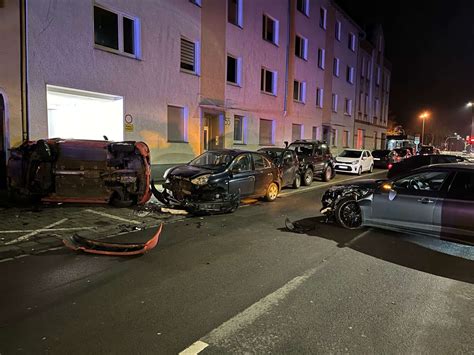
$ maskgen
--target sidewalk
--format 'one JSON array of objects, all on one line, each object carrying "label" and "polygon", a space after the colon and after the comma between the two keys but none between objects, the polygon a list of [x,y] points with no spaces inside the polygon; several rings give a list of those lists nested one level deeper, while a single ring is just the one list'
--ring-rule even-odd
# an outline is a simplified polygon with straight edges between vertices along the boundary
[{"label": "sidewalk", "polygon": [[77,233],[93,239],[102,239],[112,235],[154,227],[162,223],[180,219],[184,217],[161,213],[155,203],[149,201],[148,205],[131,208],[116,208],[106,205],[77,205],[59,204],[12,207],[0,207],[0,261],[24,255],[34,255],[62,246],[62,238]]}]

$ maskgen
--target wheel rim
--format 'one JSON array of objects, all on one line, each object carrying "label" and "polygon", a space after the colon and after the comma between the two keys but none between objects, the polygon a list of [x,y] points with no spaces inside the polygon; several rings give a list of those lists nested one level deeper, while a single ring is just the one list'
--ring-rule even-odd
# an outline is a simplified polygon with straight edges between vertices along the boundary
[{"label": "wheel rim", "polygon": [[310,171],[307,171],[305,175],[305,180],[306,184],[310,184],[312,181],[312,175]]},{"label": "wheel rim", "polygon": [[330,180],[332,175],[332,171],[330,167],[329,166],[326,170],[326,180]]},{"label": "wheel rim", "polygon": [[276,185],[277,184],[271,183],[268,189],[268,197],[273,200],[274,199],[276,198],[278,193],[278,189]]},{"label": "wheel rim", "polygon": [[300,186],[301,182],[301,176],[297,174],[295,177],[295,184],[298,188]]},{"label": "wheel rim", "polygon": [[361,226],[362,220],[361,215],[361,211],[359,205],[354,201],[349,201],[344,204],[340,209],[340,219],[343,225],[348,228],[356,228]]}]

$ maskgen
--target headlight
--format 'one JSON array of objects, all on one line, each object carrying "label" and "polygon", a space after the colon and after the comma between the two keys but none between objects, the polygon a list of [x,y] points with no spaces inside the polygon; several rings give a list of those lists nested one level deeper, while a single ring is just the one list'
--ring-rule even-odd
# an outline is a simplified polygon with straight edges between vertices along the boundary
[{"label": "headlight", "polygon": [[173,168],[169,168],[164,172],[163,177],[165,180]]},{"label": "headlight", "polygon": [[207,184],[209,178],[211,174],[206,174],[208,175],[203,175],[198,177],[191,180],[191,183],[196,185],[201,186]]},{"label": "headlight", "polygon": [[359,160],[355,160],[357,161],[354,161],[353,160],[352,165],[355,165],[359,163]]}]

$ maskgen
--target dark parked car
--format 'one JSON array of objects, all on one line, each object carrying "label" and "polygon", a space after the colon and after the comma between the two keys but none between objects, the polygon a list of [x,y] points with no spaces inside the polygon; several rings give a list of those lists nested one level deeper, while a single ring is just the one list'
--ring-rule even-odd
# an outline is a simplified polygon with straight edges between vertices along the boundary
[{"label": "dark parked car", "polygon": [[295,151],[284,148],[270,147],[262,148],[257,151],[267,155],[280,170],[280,175],[282,182],[282,187],[292,186],[294,188],[299,188],[301,184],[301,177],[299,169],[299,162],[298,157]]},{"label": "dark parked car", "polygon": [[281,188],[280,171],[267,156],[262,153],[238,150],[223,149],[205,152],[187,164],[168,169],[163,176],[167,180],[163,185],[164,190],[160,192],[152,186],[153,192],[157,199],[170,206],[184,209],[194,213],[202,212],[221,213],[232,212],[238,207],[241,197],[263,197],[268,201],[274,201],[277,197]]},{"label": "dark parked car", "polygon": [[371,152],[374,160],[374,167],[378,168],[387,169],[391,168],[391,167],[394,163],[398,162],[398,155],[396,151],[394,150],[375,150]]},{"label": "dark parked car", "polygon": [[150,183],[150,154],[148,146],[142,142],[117,142],[86,140],[50,139],[26,142],[17,148],[11,150],[8,166],[8,181],[9,189],[13,194],[38,198],[46,202],[110,203],[119,207],[123,207],[147,202],[151,196]]},{"label": "dark parked car", "polygon": [[298,140],[292,143],[288,146],[288,149],[295,151],[300,162],[300,170],[302,178],[302,184],[306,186],[310,185],[312,183],[314,176],[320,177],[324,181],[329,181],[335,176],[334,161],[328,145],[326,143],[319,141]]},{"label": "dark parked car", "polygon": [[399,161],[412,157],[413,155],[411,151],[411,149],[407,148],[398,148],[394,149],[397,154],[398,158],[399,158],[398,161]]},{"label": "dark parked car", "polygon": [[433,146],[421,146],[418,153],[420,155],[425,155],[440,154],[440,153],[439,149],[438,149]]},{"label": "dark parked car", "polygon": [[472,217],[474,213],[474,165],[467,163],[456,163],[434,165],[418,169],[391,180],[371,180],[349,185],[332,187],[325,193],[322,199],[323,207],[321,211],[330,219],[334,218],[341,226],[348,228],[358,228],[362,226],[369,226],[404,232],[416,232],[464,243],[474,244],[474,231]]},{"label": "dark parked car", "polygon": [[409,159],[399,162],[390,167],[386,177],[390,178],[411,171],[417,168],[433,164],[452,163],[463,162],[467,160],[459,156],[449,155],[417,155],[419,156],[414,156]]}]

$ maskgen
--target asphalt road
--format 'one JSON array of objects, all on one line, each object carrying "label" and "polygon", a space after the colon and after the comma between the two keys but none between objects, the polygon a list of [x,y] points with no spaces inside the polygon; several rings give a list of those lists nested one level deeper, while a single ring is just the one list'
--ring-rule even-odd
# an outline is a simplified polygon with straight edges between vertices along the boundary
[{"label": "asphalt road", "polygon": [[[159,246],[144,257],[123,258],[82,255],[63,249],[48,253],[0,263],[0,354],[21,353],[35,354],[42,353],[64,354],[133,353],[175,354],[186,349],[189,354],[201,350],[203,354],[242,353],[422,353],[439,354],[474,353],[474,248],[423,238],[369,229],[349,231],[321,223],[319,215],[320,199],[326,185],[315,183],[311,189],[298,191],[288,190],[274,203],[259,202],[241,208],[231,215],[188,218],[165,225]],[[311,228],[306,234],[294,234],[285,230],[284,221],[286,216]],[[154,232],[150,230],[133,233],[130,238],[144,240]]]}]

